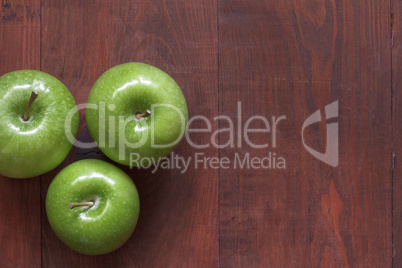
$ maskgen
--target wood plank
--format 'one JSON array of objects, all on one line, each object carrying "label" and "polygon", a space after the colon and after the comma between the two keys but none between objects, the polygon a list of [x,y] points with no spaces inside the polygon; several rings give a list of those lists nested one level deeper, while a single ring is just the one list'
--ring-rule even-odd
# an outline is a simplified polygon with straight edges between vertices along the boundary
[{"label": "wood plank", "polygon": [[391,21],[392,30],[391,35],[392,59],[392,91],[393,103],[392,101],[393,135],[394,148],[393,157],[393,237],[393,267],[402,267],[402,201],[402,166],[400,162],[402,154],[402,73],[402,1],[391,1],[392,4],[391,11],[392,16]]},{"label": "wood plank", "polygon": [[[217,114],[217,44],[216,1],[112,1],[42,1],[42,69],[61,79],[73,94],[77,103],[84,103],[94,82],[104,71],[117,64],[133,61],[139,61],[154,65],[171,74],[181,87],[188,102],[190,116],[201,114],[211,118]],[[218,187],[218,171],[211,169],[196,169],[190,166],[189,170],[182,174],[180,169],[168,170],[159,170],[154,174],[149,170],[132,170],[122,167],[133,179],[140,193],[141,211],[137,228],[132,237],[122,248],[111,254],[95,257],[90,257],[78,254],[69,249],[59,241],[49,226],[45,213],[42,213],[42,255],[44,267],[77,267],[81,266],[108,267],[176,267],[180,266],[195,267],[216,267],[218,263]],[[44,202],[48,185],[59,170],[68,164],[83,158],[93,158],[106,159],[98,150],[86,150],[74,148],[65,162],[56,171],[42,179],[42,207]],[[187,157],[194,157],[194,152],[190,145],[184,141],[175,150],[175,154]],[[87,131],[84,112],[80,111],[80,140],[91,140]],[[207,143],[210,137],[205,134],[191,136],[194,143]],[[207,156],[218,156],[218,150],[212,147],[202,150]],[[201,122],[196,122],[191,127],[205,127]]]},{"label": "wood plank", "polygon": [[[276,148],[272,136],[272,123],[270,133],[252,133],[250,140],[256,144],[269,143],[269,148],[255,149],[248,145],[243,137],[241,149],[237,147],[237,134],[235,148],[226,147],[220,150],[220,156],[234,160],[236,155],[262,158],[274,153],[286,159],[286,169],[221,169],[219,178],[220,222],[220,265],[224,267],[390,267],[392,262],[392,245],[391,212],[392,196],[391,173],[391,121],[390,5],[389,1],[255,1],[234,0],[218,2],[219,34],[219,113],[230,116],[234,121],[236,130],[240,118],[243,126],[252,115],[262,115],[270,120],[272,116],[287,116],[277,126]],[[326,124],[339,123],[339,164],[334,168],[313,157],[302,145],[302,123],[317,110],[321,111],[322,121],[304,130],[307,145],[320,152],[326,152]],[[337,101],[339,104],[339,117],[325,120],[324,106]],[[262,120],[250,124],[251,128],[264,128]],[[222,133],[219,138],[222,145],[229,139],[228,133]],[[241,101],[242,113],[237,115],[237,101]],[[222,120],[218,126],[227,127],[227,123]]]},{"label": "wood plank", "polygon": [[[40,228],[41,224],[40,189],[40,178],[22,179],[12,179],[0,176],[0,267],[41,267],[41,252],[40,245],[41,241]],[[40,69],[40,0],[31,1],[23,0],[2,0],[0,8],[0,76],[9,72],[22,69]]]}]

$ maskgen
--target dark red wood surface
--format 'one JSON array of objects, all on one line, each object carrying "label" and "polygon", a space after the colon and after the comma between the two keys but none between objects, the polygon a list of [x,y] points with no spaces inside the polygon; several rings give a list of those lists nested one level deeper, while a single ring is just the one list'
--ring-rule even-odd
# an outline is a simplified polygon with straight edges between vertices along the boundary
[{"label": "dark red wood surface", "polygon": [[393,260],[394,267],[402,266],[402,184],[402,166],[400,162],[402,154],[402,34],[402,1],[394,1],[391,6],[391,43],[392,79],[392,109],[393,142],[392,162],[393,172],[392,174],[393,182]]},{"label": "dark red wood surface", "polygon": [[[402,59],[402,3],[397,0],[347,1],[313,0],[276,1],[269,0],[143,1],[114,0],[99,1],[2,0],[0,8],[0,75],[17,69],[37,69],[51,74],[61,80],[70,90],[78,104],[85,103],[92,85],[103,72],[117,64],[133,61],[144,62],[158,67],[170,74],[180,84],[188,104],[190,118],[201,114],[212,122],[211,133],[189,134],[195,144],[209,144],[209,148],[195,149],[185,140],[173,151],[176,155],[193,158],[191,168],[182,174],[180,169],[151,171],[120,167],[132,177],[138,188],[141,201],[140,219],[133,235],[123,247],[112,253],[101,256],[85,256],[74,252],[59,241],[48,224],[45,208],[46,192],[51,181],[62,168],[80,159],[95,158],[110,161],[97,149],[73,148],[65,161],[56,169],[37,178],[18,181],[0,176],[0,267],[382,267],[402,267],[402,199],[401,166],[398,162],[402,153],[402,99],[401,95]],[[321,111],[322,121],[304,131],[306,144],[321,152],[326,150],[327,124],[337,122],[339,126],[339,166],[332,167],[318,160],[308,153],[302,142],[302,123],[317,110]],[[232,168],[236,158],[266,157],[270,154],[286,159],[286,169],[272,168]],[[271,133],[249,133],[250,143],[268,144],[268,148],[256,149],[245,142],[243,129],[248,119],[258,114],[270,120]],[[231,160],[231,168],[194,168],[195,153]],[[212,139],[223,147],[219,149],[210,142],[212,133],[231,126],[228,121],[215,116],[228,116],[234,123],[233,145],[224,146],[232,137],[226,132],[221,132]],[[325,106],[335,101],[339,102],[339,117],[325,121]],[[83,109],[80,113],[79,140],[90,141]],[[272,117],[287,117],[277,123],[276,141],[273,136]],[[205,122],[196,119],[190,128],[206,128]],[[250,123],[250,128],[265,128],[261,119]]]},{"label": "dark red wood surface", "polygon": [[[158,67],[169,73],[180,85],[187,100],[190,114],[204,114],[210,117],[217,116],[217,71],[216,32],[209,29],[216,29],[216,3],[207,1],[175,2],[169,4],[165,2],[103,1],[96,3],[89,1],[42,1],[42,70],[54,74],[66,84],[73,94],[77,103],[85,103],[92,85],[101,74],[116,64],[133,61],[145,62]],[[120,166],[132,177],[137,186],[140,195],[141,209],[140,217],[135,233],[123,247],[114,253],[98,257],[90,257],[78,254],[66,248],[57,238],[49,226],[45,212],[42,209],[42,266],[47,267],[74,267],[95,265],[97,267],[122,267],[138,265],[143,267],[176,266],[186,265],[190,267],[200,264],[206,267],[218,266],[218,171],[209,169],[201,170],[192,169],[182,174],[180,170],[160,170],[153,174],[151,170],[141,171]],[[44,201],[49,183],[60,168],[79,159],[97,157],[107,160],[104,156],[97,154],[98,151],[74,149],[61,167],[42,179],[42,201]],[[183,142],[174,152],[187,158],[193,155],[192,148]],[[88,139],[84,110],[80,115],[81,139]],[[218,149],[210,148],[205,150],[205,155],[218,156]]]},{"label": "dark red wood surface", "polygon": [[[41,264],[41,224],[40,179],[18,180],[7,178],[0,175],[0,267],[39,267]],[[17,1],[2,1],[0,8],[0,75],[12,71],[23,69],[40,69],[40,0],[30,1],[29,5],[25,0]]]},{"label": "dark red wood surface", "polygon": [[[253,115],[262,115],[268,118],[285,115],[287,119],[278,124],[276,149],[270,134],[254,134],[255,143],[269,143],[268,149],[253,149],[243,143],[242,149],[222,149],[220,157],[250,152],[250,156],[264,157],[270,152],[287,159],[287,170],[241,169],[220,170],[220,264],[224,267],[247,267],[251,263],[266,267],[390,267],[392,263],[392,234],[391,139],[391,82],[389,1],[373,1],[369,4],[362,1],[293,1],[291,5],[286,1],[247,1],[219,1],[219,70],[220,114],[229,114],[236,110],[237,101],[242,101],[242,124]],[[339,138],[339,165],[335,168],[318,161],[305,150],[301,141],[302,123],[319,108],[324,119],[315,129],[306,132],[308,144],[321,152],[325,151],[327,121],[323,112],[325,106],[335,101],[339,101]]]}]

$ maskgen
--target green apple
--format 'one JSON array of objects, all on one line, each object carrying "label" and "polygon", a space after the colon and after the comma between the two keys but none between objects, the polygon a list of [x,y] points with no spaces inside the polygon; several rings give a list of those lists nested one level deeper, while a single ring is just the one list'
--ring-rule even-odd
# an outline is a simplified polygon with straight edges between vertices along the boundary
[{"label": "green apple", "polygon": [[89,255],[98,255],[108,253],[115,250],[124,244],[134,231],[138,218],[140,209],[138,192],[132,180],[125,172],[113,165],[104,161],[91,159],[86,159],[74,163],[63,169],[54,179],[48,189],[46,200],[46,208],[47,216],[51,226],[58,237],[68,246],[78,252]]},{"label": "green apple", "polygon": [[[72,144],[67,137],[66,132],[75,138],[78,128],[78,118],[77,107],[73,97],[68,90],[58,79],[44,72],[32,70],[21,70],[8,73],[0,77],[0,174],[14,178],[25,178],[37,176],[55,168],[65,159],[71,148]],[[65,120],[68,113],[72,114],[72,119],[65,125]]]},{"label": "green apple", "polygon": [[167,74],[158,68],[142,63],[126,63],[114,67],[105,72],[95,83],[89,95],[86,112],[87,125],[92,137],[104,154],[115,162],[129,166],[147,166],[159,160],[169,154],[181,139],[185,132],[188,119],[187,105],[181,90],[175,81]]}]

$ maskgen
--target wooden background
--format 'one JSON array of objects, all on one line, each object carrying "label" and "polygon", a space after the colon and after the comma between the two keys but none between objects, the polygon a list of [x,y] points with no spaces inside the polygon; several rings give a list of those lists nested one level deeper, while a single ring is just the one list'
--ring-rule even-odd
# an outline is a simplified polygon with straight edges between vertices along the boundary
[{"label": "wooden background", "polygon": [[[266,132],[249,135],[254,143],[270,143],[269,149],[254,149],[244,143],[239,148],[237,131],[235,137],[235,147],[217,148],[211,144],[211,133],[190,134],[191,139],[198,144],[210,143],[207,149],[194,149],[184,140],[174,152],[185,157],[193,157],[196,152],[212,157],[233,159],[236,154],[262,157],[272,152],[286,159],[286,169],[197,169],[193,167],[184,174],[177,170],[159,170],[155,175],[149,170],[132,170],[122,167],[132,177],[138,188],[141,200],[141,212],[139,222],[131,239],[119,250],[103,256],[86,256],[75,253],[59,241],[51,229],[47,220],[44,203],[48,186],[56,174],[65,166],[80,159],[91,158],[106,159],[100,151],[73,148],[66,160],[57,169],[37,178],[21,180],[0,177],[0,267],[334,267],[402,267],[402,166],[399,162],[402,154],[402,1],[398,0],[262,0],[157,0],[153,1],[105,0],[2,0],[0,8],[0,75],[17,69],[33,69],[45,71],[60,79],[70,90],[78,104],[85,103],[92,85],[103,72],[117,64],[133,61],[149,63],[169,73],[181,86],[188,103],[190,117],[201,115],[211,119],[213,131],[228,127],[225,120],[212,120],[215,116],[226,115],[234,120],[236,129],[240,118],[243,123],[254,114],[268,117],[286,115],[277,130],[277,147],[273,149],[271,137]],[[339,165],[335,168],[318,161],[304,149],[301,139],[301,127],[307,117],[319,109],[324,117],[324,107],[337,99],[339,107]],[[323,121],[305,131],[307,143],[320,152],[325,152],[327,121]],[[84,111],[80,111],[80,141],[90,141]],[[224,145],[230,136],[223,132],[214,138]],[[203,121],[194,121],[191,127],[205,128]],[[241,101],[242,112],[239,118],[237,111],[237,101]]]}]

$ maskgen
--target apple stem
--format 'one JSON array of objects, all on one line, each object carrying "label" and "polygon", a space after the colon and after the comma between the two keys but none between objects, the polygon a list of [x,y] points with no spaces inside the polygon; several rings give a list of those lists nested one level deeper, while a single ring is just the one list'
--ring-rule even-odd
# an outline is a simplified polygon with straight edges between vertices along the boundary
[{"label": "apple stem", "polygon": [[71,203],[68,205],[70,209],[72,209],[79,206],[90,206],[90,207],[94,205],[94,202],[88,202],[84,203]]},{"label": "apple stem", "polygon": [[29,120],[28,119],[28,114],[30,107],[34,100],[38,97],[38,93],[34,91],[32,91],[29,101],[27,105],[27,106],[23,119],[25,121]]},{"label": "apple stem", "polygon": [[143,118],[147,117],[151,115],[151,111],[150,110],[146,110],[146,111],[145,113],[137,112],[136,115],[137,118]]}]

